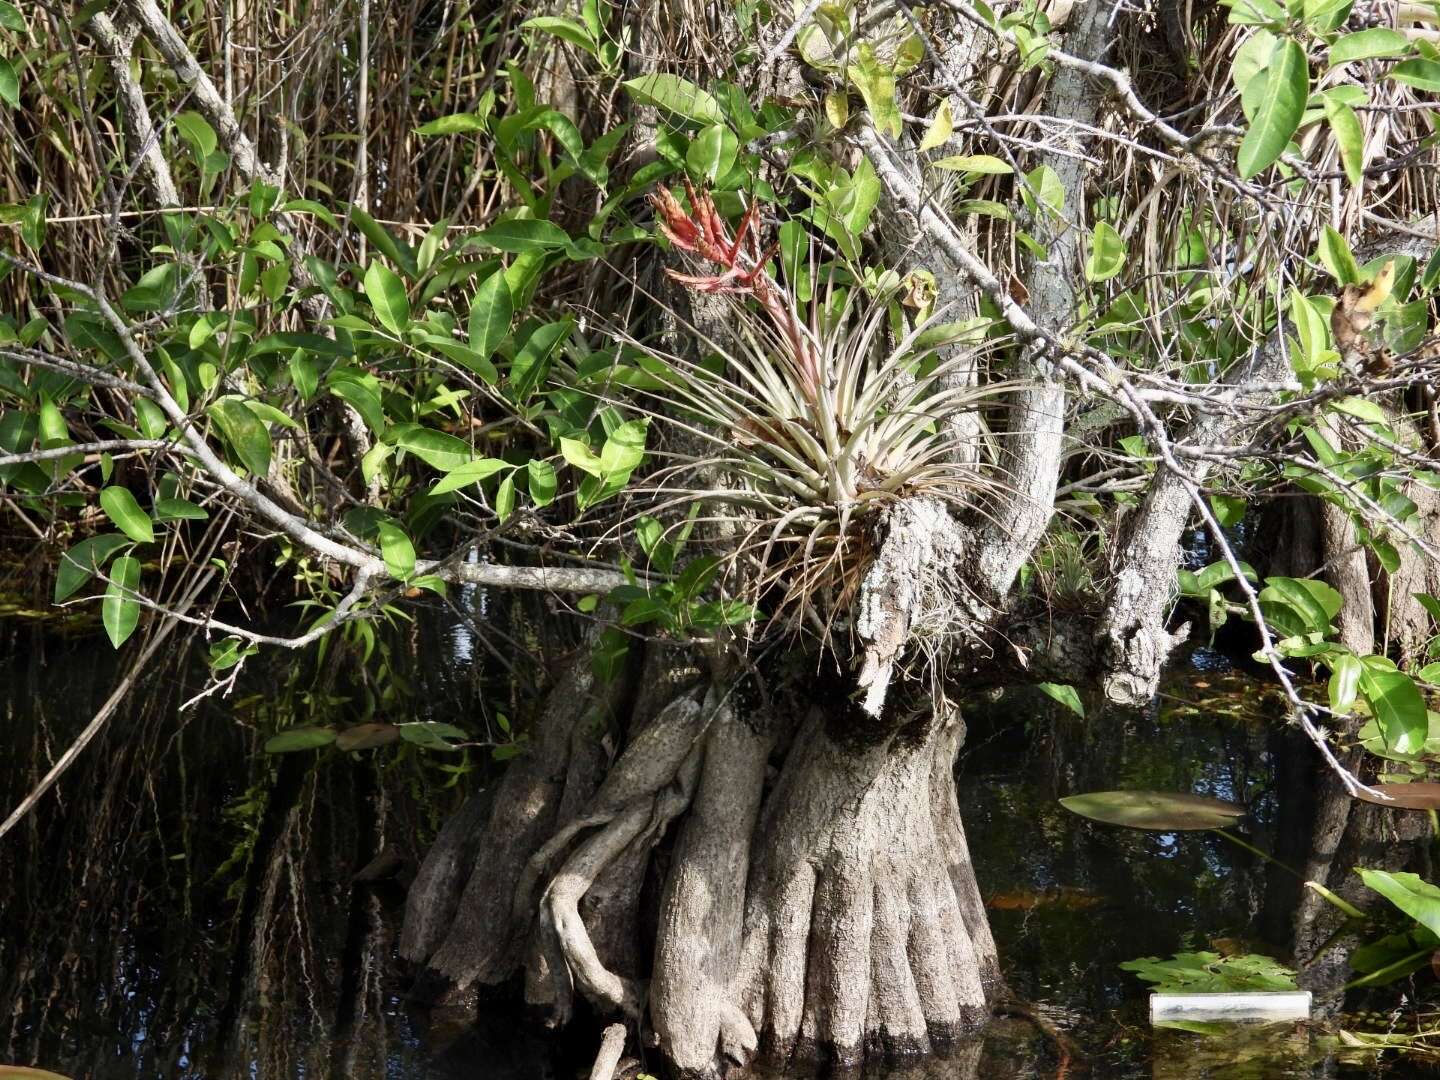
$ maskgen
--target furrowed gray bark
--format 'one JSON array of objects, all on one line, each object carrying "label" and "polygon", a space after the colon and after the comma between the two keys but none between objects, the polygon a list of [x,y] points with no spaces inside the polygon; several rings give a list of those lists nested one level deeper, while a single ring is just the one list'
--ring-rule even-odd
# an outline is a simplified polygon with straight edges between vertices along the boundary
[{"label": "furrowed gray bark", "polygon": [[[1027,349],[1018,375],[1030,384],[1015,393],[1001,445],[1000,469],[1010,491],[995,502],[979,532],[977,563],[980,579],[992,597],[1003,597],[1049,525],[1063,457],[1066,392],[1057,372]],[[1049,229],[1046,258],[1032,264],[1027,280],[1032,315],[1039,325],[1063,336],[1076,313],[1083,252],[1086,163],[1070,155],[1041,153],[1039,162],[1055,171],[1065,195],[1063,209],[1051,218],[1043,208],[1037,210],[1037,225]],[[1061,67],[1053,74],[1042,109],[1050,115],[1091,125],[1100,119],[1106,90],[1093,78],[1075,67]],[[1092,0],[1071,13],[1065,40],[1066,51],[1084,60],[1101,60],[1115,38],[1109,6]]]}]

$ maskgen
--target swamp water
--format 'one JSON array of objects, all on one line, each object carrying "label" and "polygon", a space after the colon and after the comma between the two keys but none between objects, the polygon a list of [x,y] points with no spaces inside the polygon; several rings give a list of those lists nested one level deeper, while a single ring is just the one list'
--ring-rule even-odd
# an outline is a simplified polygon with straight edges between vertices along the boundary
[{"label": "swamp water", "polygon": [[[552,1039],[512,1011],[483,1006],[481,1020],[421,1011],[404,1001],[405,979],[395,958],[407,873],[463,792],[493,776],[494,762],[471,757],[469,773],[448,772],[460,759],[399,744],[363,752],[262,753],[265,738],[287,722],[437,719],[504,741],[494,713],[482,717],[476,640],[459,624],[434,618],[381,640],[394,673],[383,680],[300,676],[283,657],[247,668],[229,697],[210,696],[180,715],[177,707],[204,686],[196,672],[157,673],[120,713],[34,813],[0,844],[0,1062],[33,1063],[81,1080],[189,1077],[542,1080],[584,1074],[596,1046],[595,1028]],[[1213,833],[1155,834],[1098,826],[1064,811],[1055,800],[1080,791],[1121,788],[1193,791],[1241,802],[1251,809],[1250,839],[1271,850],[1277,735],[1263,688],[1199,658],[1144,715],[1082,723],[1038,694],[970,705],[970,737],[959,762],[962,811],[1008,980],[1067,1045],[1042,1033],[1034,1018],[1001,1018],[983,1041],[942,1063],[867,1071],[883,1080],[1006,1080],[1024,1077],[1166,1078],[1413,1075],[1410,1062],[1335,1062],[1292,1028],[1259,1040],[1149,1029],[1146,987],[1117,967],[1124,960],[1197,948],[1261,952],[1267,866]],[[7,813],[86,723],[116,677],[109,647],[91,638],[42,635],[0,622],[0,797]]]}]

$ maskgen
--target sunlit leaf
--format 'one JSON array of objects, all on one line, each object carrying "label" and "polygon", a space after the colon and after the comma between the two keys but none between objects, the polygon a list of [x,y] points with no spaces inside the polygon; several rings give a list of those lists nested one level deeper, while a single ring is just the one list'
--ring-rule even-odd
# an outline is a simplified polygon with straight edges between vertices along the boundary
[{"label": "sunlit leaf", "polygon": [[150,517],[139,505],[133,494],[127,488],[112,486],[102,489],[99,499],[102,509],[115,525],[131,539],[137,542],[148,543],[154,540],[153,524]]},{"label": "sunlit leaf", "polygon": [[102,604],[102,623],[113,646],[118,649],[132,634],[138,624],[140,605],[133,597],[138,590],[141,568],[139,560],[130,556],[122,556],[115,559],[109,570],[109,582]]},{"label": "sunlit leaf", "polygon": [[1278,159],[1298,127],[1309,95],[1309,72],[1305,51],[1297,41],[1286,39],[1276,47],[1265,73],[1266,82],[1263,99],[1240,147],[1237,162],[1242,177],[1248,179],[1258,174]]},{"label": "sunlit leaf", "polygon": [[716,99],[695,84],[677,76],[666,73],[652,73],[622,83],[630,95],[643,104],[653,105],[690,120],[703,124],[724,124],[724,116]]},{"label": "sunlit leaf", "polygon": [[410,320],[410,307],[404,283],[395,273],[381,263],[373,262],[365,273],[364,289],[378,320],[393,333],[400,336],[408,327]]}]

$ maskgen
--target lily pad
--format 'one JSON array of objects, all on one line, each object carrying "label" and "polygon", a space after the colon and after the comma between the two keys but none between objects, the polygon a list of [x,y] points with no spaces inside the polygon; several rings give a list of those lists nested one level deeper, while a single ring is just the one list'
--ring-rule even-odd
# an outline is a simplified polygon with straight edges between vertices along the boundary
[{"label": "lily pad", "polygon": [[364,750],[383,746],[397,741],[400,737],[400,729],[394,725],[382,723],[365,723],[344,730],[335,739],[335,746],[342,751]]},{"label": "lily pad", "polygon": [[1440,783],[1427,782],[1375,784],[1368,786],[1390,797],[1386,799],[1379,798],[1362,790],[1356,792],[1356,798],[1379,805],[1391,808],[1418,810],[1440,809]]},{"label": "lily pad", "polygon": [[1081,816],[1104,823],[1145,830],[1174,831],[1201,831],[1231,826],[1246,813],[1244,808],[1236,804],[1210,797],[1186,793],[1147,791],[1111,791],[1081,794],[1058,800],[1066,809]]}]

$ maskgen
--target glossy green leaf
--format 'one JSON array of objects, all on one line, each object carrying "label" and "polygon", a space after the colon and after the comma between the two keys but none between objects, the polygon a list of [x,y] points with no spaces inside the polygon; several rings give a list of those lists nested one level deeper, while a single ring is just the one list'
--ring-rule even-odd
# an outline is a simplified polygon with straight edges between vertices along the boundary
[{"label": "glossy green leaf", "polygon": [[1329,61],[1332,66],[1358,60],[1400,56],[1410,51],[1411,45],[1408,38],[1396,30],[1386,27],[1374,27],[1341,36],[1329,49]]},{"label": "glossy green leaf", "polygon": [[1429,728],[1427,708],[1418,687],[1412,678],[1403,672],[1367,669],[1360,678],[1360,688],[1378,724],[1387,749],[1400,754],[1419,753],[1424,747]]},{"label": "glossy green leaf", "polygon": [[116,486],[103,488],[99,498],[101,507],[114,524],[131,539],[137,542],[148,543],[154,540],[153,524],[151,518],[139,505],[133,494],[127,488]]},{"label": "glossy green leaf", "polygon": [[132,596],[138,591],[141,568],[139,560],[130,556],[122,556],[115,559],[109,570],[109,581],[102,604],[102,623],[114,648],[118,649],[132,634],[138,624],[140,605]]},{"label": "glossy green leaf", "polygon": [[1093,282],[1100,282],[1112,278],[1122,270],[1126,259],[1126,248],[1123,240],[1111,225],[1103,221],[1097,221],[1092,232],[1085,270],[1086,280]]},{"label": "glossy green leaf", "polygon": [[1036,684],[1036,688],[1067,708],[1083,719],[1086,715],[1082,699],[1074,686],[1047,682]]},{"label": "glossy green leaf", "polygon": [[570,243],[570,236],[562,229],[550,221],[537,219],[512,219],[499,222],[476,234],[476,239],[500,251],[518,253],[566,248]]},{"label": "glossy green leaf", "polygon": [[1422,90],[1440,93],[1440,61],[1425,59],[1412,59],[1397,64],[1388,71],[1389,78]]},{"label": "glossy green leaf", "polygon": [[470,347],[488,360],[508,334],[513,314],[513,299],[504,274],[497,271],[492,273],[479,284],[469,310],[468,333]]},{"label": "glossy green leaf", "polygon": [[1060,799],[1060,804],[1072,812],[1095,821],[1138,829],[1164,831],[1194,831],[1228,827],[1235,824],[1245,814],[1244,807],[1214,798],[1187,793],[1144,791],[1110,791],[1082,794]]},{"label": "glossy green leaf", "polygon": [[421,136],[439,136],[484,131],[487,127],[486,119],[480,115],[468,113],[458,113],[439,118],[418,127],[415,133]]},{"label": "glossy green leaf", "polygon": [[1365,669],[1359,658],[1349,653],[1338,653],[1330,661],[1331,676],[1328,685],[1328,695],[1331,708],[1341,714],[1348,713],[1353,706],[1358,692],[1360,681]]},{"label": "glossy green leaf", "polygon": [[708,127],[699,133],[691,142],[686,154],[686,165],[693,177],[709,185],[713,185],[719,177],[726,175],[734,165],[739,149],[738,140],[729,127],[723,124],[716,124]]},{"label": "glossy green leaf", "polygon": [[271,440],[265,426],[243,402],[234,398],[224,398],[213,403],[207,411],[244,467],[257,477],[268,474],[271,457]]},{"label": "glossy green leaf", "polygon": [[402,424],[395,427],[390,433],[395,445],[416,456],[437,470],[448,473],[471,461],[474,457],[474,451],[470,444],[454,436],[415,424]]},{"label": "glossy green leaf", "polygon": [[1300,123],[1309,94],[1309,78],[1308,63],[1303,47],[1294,40],[1286,39],[1276,47],[1265,73],[1264,97],[1240,146],[1237,162],[1242,178],[1250,179],[1279,159]]},{"label": "glossy green leaf", "polygon": [[1357,186],[1362,183],[1365,165],[1364,132],[1360,121],[1354,110],[1347,105],[1326,98],[1325,114],[1340,153],[1341,161],[1349,183]]},{"label": "glossy green leaf", "polygon": [[0,99],[12,106],[19,106],[19,82],[14,68],[6,57],[0,55]]},{"label": "glossy green leaf", "polygon": [[412,542],[403,530],[390,521],[380,521],[377,526],[383,559],[390,574],[400,580],[405,580],[415,571],[416,555]]},{"label": "glossy green leaf", "polygon": [[1359,283],[1360,273],[1358,265],[1347,242],[1333,227],[1327,224],[1323,228],[1318,250],[1321,261],[1340,285]]},{"label": "glossy green leaf", "polygon": [[410,320],[410,305],[403,281],[392,270],[380,263],[374,261],[366,272],[364,280],[364,290],[379,321],[394,334],[401,335],[408,328]]},{"label": "glossy green leaf", "polygon": [[27,24],[17,8],[6,0],[0,0],[0,27],[18,33],[25,33],[27,29]]},{"label": "glossy green leaf", "polygon": [[1366,886],[1387,899],[1397,908],[1434,934],[1440,935],[1440,888],[1425,881],[1416,874],[1359,868],[1357,872]]},{"label": "glossy green leaf", "polygon": [[485,479],[505,469],[514,467],[507,462],[494,458],[485,458],[471,461],[451,471],[430,490],[431,495],[439,495],[455,491]]},{"label": "glossy green leaf", "polygon": [[52,601],[58,604],[69,598],[85,584],[118,551],[127,547],[133,542],[127,537],[117,534],[101,534],[81,541],[69,549],[61,558],[58,566]]},{"label": "glossy green leaf", "polygon": [[500,521],[504,522],[513,513],[516,503],[514,476],[513,472],[504,478],[497,489],[495,501],[495,511]]},{"label": "glossy green leaf", "polygon": [[553,501],[557,488],[557,475],[555,467],[551,462],[541,459],[531,459],[527,465],[528,487],[532,499],[537,507],[547,506]]},{"label": "glossy green leaf", "polygon": [[627,81],[622,84],[631,96],[641,103],[655,106],[682,117],[706,125],[724,123],[724,115],[714,97],[693,83],[677,76],[666,73],[652,73]]}]

